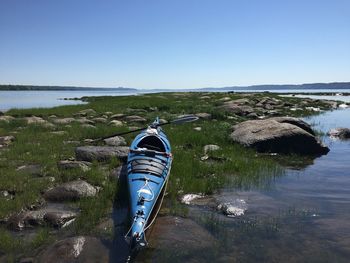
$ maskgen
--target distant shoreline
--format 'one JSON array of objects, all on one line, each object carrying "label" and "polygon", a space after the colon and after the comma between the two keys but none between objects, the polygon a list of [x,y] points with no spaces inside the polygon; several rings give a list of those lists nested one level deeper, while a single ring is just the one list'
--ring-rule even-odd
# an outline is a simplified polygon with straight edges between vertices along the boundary
[{"label": "distant shoreline", "polygon": [[307,90],[322,89],[335,90],[350,89],[350,82],[334,82],[332,83],[319,83],[297,84],[288,84],[268,85],[270,84],[264,85],[238,86],[222,87],[209,87],[203,88],[181,89],[142,89],[132,88],[118,87],[114,88],[98,87],[88,87],[66,86],[47,86],[25,85],[12,85],[8,84],[4,85],[0,85],[0,91],[24,90],[31,91],[29,90],[56,91],[106,91],[129,92],[155,92],[170,91],[168,92],[177,91],[185,91],[183,92],[199,91],[203,92],[208,91],[216,91],[220,92],[225,91],[243,91],[254,90],[258,91],[273,90]]}]

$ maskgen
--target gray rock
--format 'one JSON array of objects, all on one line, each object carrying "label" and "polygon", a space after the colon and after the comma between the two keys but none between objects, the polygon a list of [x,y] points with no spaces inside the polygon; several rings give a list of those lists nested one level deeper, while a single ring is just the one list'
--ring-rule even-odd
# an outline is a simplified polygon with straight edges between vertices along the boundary
[{"label": "gray rock", "polygon": [[94,121],[96,123],[106,123],[107,121],[107,119],[102,117],[98,117],[91,120]]},{"label": "gray rock", "polygon": [[101,161],[105,161],[109,160],[113,157],[116,157],[122,160],[126,160],[129,151],[129,147],[123,146],[80,146],[82,147],[77,147],[75,151],[77,160],[88,161],[90,162],[94,160]]},{"label": "gray rock", "polygon": [[232,203],[222,203],[217,206],[217,210],[222,211],[222,213],[228,216],[229,217],[235,217],[243,215],[247,209],[246,203],[245,201],[241,199],[237,199]]},{"label": "gray rock", "polygon": [[65,262],[76,263],[85,263],[106,262],[110,262],[110,249],[100,240],[94,237],[77,236],[68,238],[58,241],[39,254],[37,260],[38,263],[61,263]]},{"label": "gray rock", "polygon": [[105,139],[104,140],[105,144],[109,145],[110,146],[125,146],[126,144],[126,142],[124,138],[120,136],[116,136],[112,137],[109,138]]},{"label": "gray rock", "polygon": [[206,153],[219,150],[221,149],[221,147],[217,145],[211,144],[209,145],[205,145],[204,148],[204,153]]},{"label": "gray rock", "polygon": [[56,124],[60,124],[64,125],[65,124],[69,124],[75,121],[75,119],[73,118],[56,118],[51,121]]},{"label": "gray rock", "polygon": [[9,122],[14,119],[16,119],[14,117],[7,115],[2,115],[4,116],[0,116],[0,121],[3,121],[8,123]]},{"label": "gray rock", "polygon": [[11,135],[9,136],[1,136],[0,139],[0,145],[7,146],[11,144],[15,139],[15,137]]},{"label": "gray rock", "polygon": [[113,120],[107,125],[118,127],[123,126],[123,122],[118,120]]},{"label": "gray rock", "polygon": [[204,195],[202,194],[185,194],[180,197],[180,202],[184,204],[190,205],[194,200],[199,199],[204,197]]},{"label": "gray rock", "polygon": [[118,180],[122,177],[126,178],[127,174],[127,167],[126,165],[122,165],[116,168],[111,171],[110,176],[112,178],[114,178]]},{"label": "gray rock", "polygon": [[201,131],[202,129],[202,127],[194,127],[193,130],[197,131]]},{"label": "gray rock", "polygon": [[[207,248],[211,248],[216,242],[216,239],[205,229],[192,220],[185,218],[169,216],[165,216],[161,217],[158,217],[153,227],[149,237],[149,247],[154,249],[168,251],[171,246],[173,255],[171,256],[176,256],[179,262],[189,262],[188,254],[192,251],[199,251]],[[200,255],[196,254],[196,258],[200,257]],[[186,255],[181,258],[181,255]]]},{"label": "gray rock", "polygon": [[198,113],[194,115],[202,119],[211,119],[212,115],[208,113]]},{"label": "gray rock", "polygon": [[233,113],[240,116],[245,116],[249,114],[254,112],[254,110],[251,106],[245,105],[239,105],[237,104],[233,101],[227,101],[229,102],[225,102],[223,106],[221,107],[225,110],[231,113]]},{"label": "gray rock", "polygon": [[96,188],[88,183],[82,180],[75,180],[77,181],[68,182],[48,190],[44,194],[44,198],[49,201],[62,201],[77,200],[83,197],[88,197],[95,196],[98,192]]},{"label": "gray rock", "polygon": [[90,170],[91,163],[89,162],[84,161],[80,161],[62,160],[64,161],[59,161],[57,164],[59,170],[65,170],[76,169],[80,169],[85,172]]},{"label": "gray rock", "polygon": [[110,115],[110,119],[121,119],[125,117],[125,114],[118,113],[120,114],[115,114],[111,116]]},{"label": "gray rock", "polygon": [[230,137],[235,142],[237,142],[247,147],[253,147],[259,152],[289,153],[310,154],[318,155],[328,153],[329,148],[317,141],[311,128],[308,124],[299,119],[288,117],[280,117],[278,118],[271,118],[267,119],[246,121],[238,124],[233,127],[233,131]]},{"label": "gray rock", "polygon": [[72,115],[77,116],[82,116],[95,115],[96,113],[96,111],[92,109],[84,109],[86,110],[82,110]]},{"label": "gray rock", "polygon": [[348,128],[337,128],[330,130],[328,133],[329,136],[341,139],[350,139],[350,129]]},{"label": "gray rock", "polygon": [[47,121],[40,117],[34,116],[30,116],[32,117],[25,117],[24,119],[27,123],[28,124],[43,124],[48,123]]},{"label": "gray rock", "polygon": [[40,176],[43,175],[43,170],[41,165],[39,164],[27,164],[29,165],[24,165],[17,168],[16,171],[21,172],[19,173],[24,173],[36,176]]},{"label": "gray rock", "polygon": [[89,124],[82,124],[81,127],[84,128],[91,129],[95,129],[97,128],[93,125]]},{"label": "gray rock", "polygon": [[90,120],[85,117],[81,117],[83,118],[79,118],[75,120],[77,122],[81,124],[85,124],[94,125],[95,123],[94,121]]},{"label": "gray rock", "polygon": [[137,115],[129,115],[131,116],[127,116],[124,118],[127,122],[131,122],[144,123],[148,121],[144,118]]}]

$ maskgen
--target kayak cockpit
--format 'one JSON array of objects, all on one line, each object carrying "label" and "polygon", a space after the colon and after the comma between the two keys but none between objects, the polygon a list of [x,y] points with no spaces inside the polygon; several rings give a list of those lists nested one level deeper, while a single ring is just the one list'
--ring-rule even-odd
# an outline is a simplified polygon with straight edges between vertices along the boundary
[{"label": "kayak cockpit", "polygon": [[154,150],[160,152],[165,152],[166,150],[164,144],[161,139],[157,136],[153,135],[148,135],[150,136],[146,136],[140,140],[141,141],[137,144],[137,148],[145,148],[150,150]]}]

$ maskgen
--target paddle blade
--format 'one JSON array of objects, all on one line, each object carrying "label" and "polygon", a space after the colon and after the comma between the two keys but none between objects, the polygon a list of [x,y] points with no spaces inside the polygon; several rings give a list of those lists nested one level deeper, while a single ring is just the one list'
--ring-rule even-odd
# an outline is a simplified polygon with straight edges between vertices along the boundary
[{"label": "paddle blade", "polygon": [[186,116],[185,116],[170,122],[172,124],[180,124],[184,123],[191,122],[195,121],[199,119],[199,117],[192,115],[188,115]]}]

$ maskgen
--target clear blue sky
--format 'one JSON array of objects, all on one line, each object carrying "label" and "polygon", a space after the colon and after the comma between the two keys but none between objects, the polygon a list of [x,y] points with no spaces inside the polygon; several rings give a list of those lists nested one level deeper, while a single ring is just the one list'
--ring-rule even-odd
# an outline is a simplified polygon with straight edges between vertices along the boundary
[{"label": "clear blue sky", "polygon": [[66,85],[112,87],[120,86],[139,88],[187,88],[218,87],[240,85],[350,81],[350,0],[134,0],[112,1],[67,0],[0,0],[0,84]]}]

